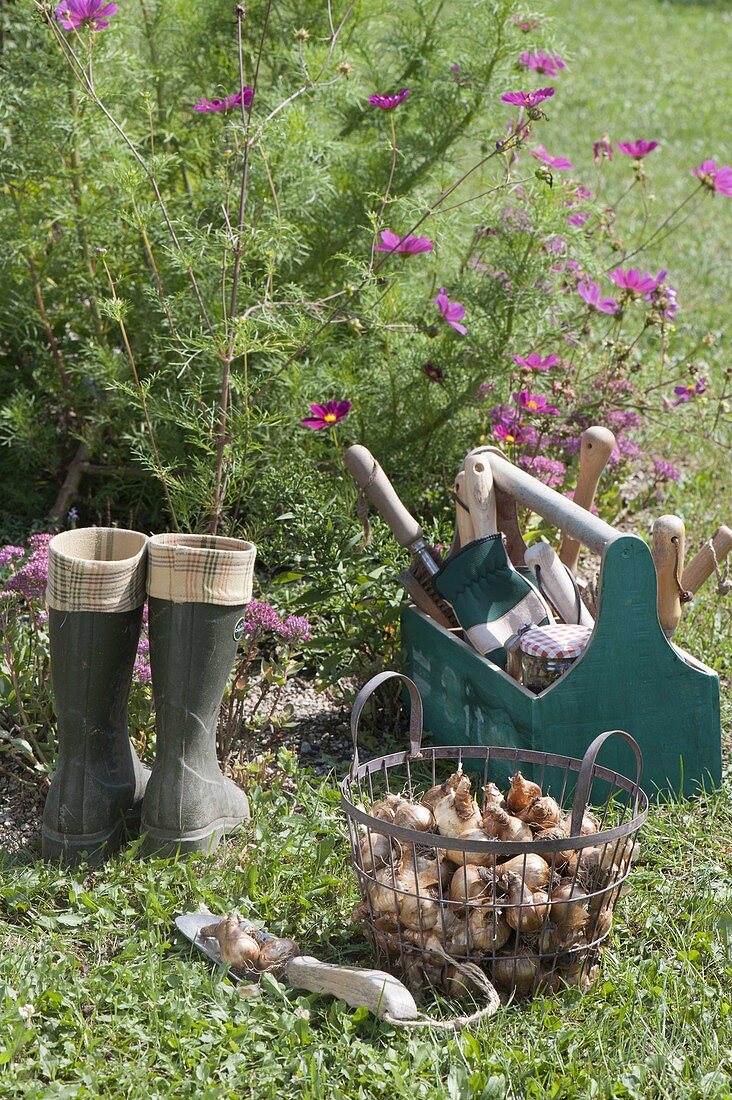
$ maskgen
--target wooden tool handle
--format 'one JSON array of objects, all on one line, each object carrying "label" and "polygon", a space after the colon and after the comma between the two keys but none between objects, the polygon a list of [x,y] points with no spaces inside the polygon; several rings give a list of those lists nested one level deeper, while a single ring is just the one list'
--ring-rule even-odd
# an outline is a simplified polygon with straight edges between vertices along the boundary
[{"label": "wooden tool handle", "polygon": [[466,495],[475,538],[480,538],[497,533],[495,496],[493,488],[493,473],[487,456],[480,454],[470,454],[466,457],[464,470]]},{"label": "wooden tool handle", "polygon": [[664,515],[655,521],[653,526],[652,547],[653,558],[656,569],[658,586],[657,605],[659,621],[668,638],[672,635],[680,621],[682,610],[679,587],[679,580],[682,574],[685,544],[685,528],[682,518],[672,515]]},{"label": "wooden tool handle", "polygon": [[289,962],[286,969],[286,979],[293,987],[332,995],[355,1007],[364,1006],[377,1017],[382,1018],[387,1015],[395,1019],[416,1020],[419,1015],[414,999],[405,986],[393,976],[383,971],[348,967],[324,963],[313,957],[299,956]]},{"label": "wooden tool handle", "polygon": [[599,555],[603,555],[609,544],[624,536],[602,520],[581,508],[565,497],[537,480],[526,471],[514,465],[498,452],[492,451],[486,454],[492,468],[496,486],[510,495],[520,504],[534,511],[551,525],[557,527]]},{"label": "wooden tool handle", "polygon": [[594,626],[594,620],[580,599],[567,569],[548,542],[541,541],[531,546],[525,553],[526,564],[536,571],[538,566],[537,578],[540,582],[541,589],[548,597],[565,623],[579,624],[590,627]]},{"label": "wooden tool handle", "polygon": [[456,498],[456,524],[461,548],[476,538],[468,503],[465,472],[461,470],[455,478],[454,491]]},{"label": "wooden tool handle", "polygon": [[[574,503],[590,512],[600,477],[611,455],[615,445],[615,437],[610,430],[601,426],[593,426],[582,432],[581,441],[578,480],[574,494]],[[559,554],[560,561],[576,573],[580,549],[580,542],[565,535],[560,545]]]},{"label": "wooden tool handle", "polygon": [[368,449],[360,445],[353,445],[344,452],[345,464],[359,487],[365,494],[390,527],[400,545],[411,548],[414,544],[423,538],[423,530],[415,518],[411,516],[401,501],[383,470]]},{"label": "wooden tool handle", "polygon": [[682,578],[682,587],[694,595],[714,571],[714,556],[719,566],[732,549],[732,530],[725,526],[719,526],[711,539],[714,549],[714,555],[709,545],[705,544],[683,571]]}]

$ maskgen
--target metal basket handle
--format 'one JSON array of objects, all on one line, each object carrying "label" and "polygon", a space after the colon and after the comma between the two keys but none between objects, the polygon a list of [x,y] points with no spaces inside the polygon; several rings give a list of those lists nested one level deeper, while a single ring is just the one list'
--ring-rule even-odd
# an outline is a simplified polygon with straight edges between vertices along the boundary
[{"label": "metal basket handle", "polygon": [[612,730],[601,733],[593,740],[584,754],[576,783],[571,822],[571,837],[580,835],[582,822],[588,804],[596,760],[600,749],[611,736],[616,735],[625,740],[633,750],[636,760],[636,779],[633,806],[633,817],[637,816],[640,783],[643,767],[643,761],[641,751],[637,742],[630,734],[621,730]]},{"label": "metal basket handle", "polygon": [[394,678],[402,680],[409,692],[411,707],[409,726],[410,758],[416,759],[420,756],[423,727],[423,705],[419,691],[415,683],[406,675],[392,671],[386,671],[376,675],[364,685],[357,695],[353,705],[351,717],[351,730],[353,742],[353,759],[351,771],[352,776],[359,766],[359,759],[357,739],[360,716],[365,705],[372,694],[385,682]]}]

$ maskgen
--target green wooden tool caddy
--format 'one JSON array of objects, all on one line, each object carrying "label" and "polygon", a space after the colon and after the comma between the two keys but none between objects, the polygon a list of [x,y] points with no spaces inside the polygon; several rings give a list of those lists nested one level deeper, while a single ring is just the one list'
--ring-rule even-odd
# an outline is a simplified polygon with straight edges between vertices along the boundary
[{"label": "green wooden tool caddy", "polygon": [[[645,761],[645,788],[651,797],[690,796],[721,783],[721,739],[719,679],[715,672],[668,640],[658,621],[656,572],[649,548],[639,537],[620,533],[530,476],[493,451],[488,455],[497,489],[533,511],[601,556],[596,622],[587,649],[565,674],[536,696],[463,641],[459,630],[447,630],[411,605],[402,612],[402,634],[405,669],[418,686],[424,702],[425,724],[437,745],[468,744],[514,747],[581,757],[594,736],[607,729],[625,729],[639,742]],[[606,764],[622,773],[627,764],[621,743],[615,749],[608,745]]]}]

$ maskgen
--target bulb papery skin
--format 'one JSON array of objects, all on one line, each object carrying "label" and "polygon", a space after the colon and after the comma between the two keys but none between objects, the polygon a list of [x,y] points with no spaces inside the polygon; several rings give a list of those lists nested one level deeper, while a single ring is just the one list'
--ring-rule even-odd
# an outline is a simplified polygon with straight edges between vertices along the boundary
[{"label": "bulb papery skin", "polygon": [[229,916],[215,926],[214,937],[218,941],[221,960],[240,969],[251,970],[255,968],[260,951],[260,946],[253,937],[240,926],[238,919],[234,916]]},{"label": "bulb papery skin", "polygon": [[508,904],[504,909],[504,917],[507,922],[514,930],[524,934],[538,931],[545,922],[549,914],[548,894],[543,890],[532,892],[527,889],[521,877],[510,871],[507,876],[508,890]]},{"label": "bulb papery skin", "polygon": [[387,865],[391,857],[391,843],[389,838],[382,834],[372,832],[361,837],[359,841],[359,853],[361,865],[364,870],[369,872]]},{"label": "bulb papery skin", "polygon": [[421,804],[415,804],[403,801],[397,808],[393,819],[394,825],[419,831],[433,831],[437,826],[432,812],[428,806]]},{"label": "bulb papery skin", "polygon": [[568,883],[558,887],[551,893],[551,919],[562,932],[578,932],[584,929],[589,919],[588,902],[587,894],[581,887]]},{"label": "bulb papery skin", "polygon": [[519,815],[523,821],[534,826],[538,829],[551,828],[559,824],[561,811],[557,801],[549,796],[544,796],[533,799],[525,810]]},{"label": "bulb papery skin", "polygon": [[[462,864],[463,860],[468,864],[486,867],[493,867],[496,858],[494,853],[487,851],[465,851],[448,849],[445,853],[447,858],[457,864]],[[467,841],[480,841],[487,842],[491,839],[482,827],[475,827],[460,835],[459,839]]]},{"label": "bulb papery skin", "polygon": [[457,867],[450,880],[449,893],[450,900],[460,902],[475,900],[483,903],[484,899],[493,899],[495,895],[495,886],[493,874],[490,869],[473,864]]},{"label": "bulb papery skin", "polygon": [[480,827],[482,820],[480,810],[472,795],[469,777],[458,771],[441,785],[430,790],[422,799],[422,803],[431,809],[440,834],[449,837],[460,837],[472,829]]},{"label": "bulb papery skin", "polygon": [[497,878],[507,886],[509,874],[513,873],[523,881],[529,891],[533,892],[544,888],[548,885],[550,874],[549,866],[543,858],[535,853],[529,853],[525,856],[514,856],[499,866]]},{"label": "bulb papery skin", "polygon": [[542,791],[538,784],[525,779],[519,770],[511,778],[511,785],[506,797],[506,801],[511,812],[518,815],[527,809],[533,799],[542,797]]},{"label": "bulb papery skin", "polygon": [[494,961],[494,974],[497,981],[506,988],[524,992],[532,987],[539,974],[538,961],[534,955],[524,948],[520,948],[514,954],[518,957],[498,956]]},{"label": "bulb papery skin", "polygon": [[488,836],[499,840],[523,842],[533,840],[533,835],[531,829],[517,817],[510,814],[497,805],[490,803],[483,809],[483,827]]}]

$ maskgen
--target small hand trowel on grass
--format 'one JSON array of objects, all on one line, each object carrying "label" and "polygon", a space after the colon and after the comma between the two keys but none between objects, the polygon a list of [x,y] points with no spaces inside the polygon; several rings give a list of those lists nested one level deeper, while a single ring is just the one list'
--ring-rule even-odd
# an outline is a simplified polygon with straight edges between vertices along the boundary
[{"label": "small hand trowel on grass", "polygon": [[[189,913],[176,917],[176,925],[182,935],[217,965],[230,965],[230,976],[235,980],[256,981],[264,970],[274,974],[294,988],[332,995],[354,1007],[365,1007],[378,1018],[390,1020],[417,1020],[419,1013],[413,997],[400,981],[384,971],[335,965],[322,962],[313,957],[296,954],[297,946],[291,941],[279,940],[242,919],[216,917],[208,913]],[[240,941],[252,941],[251,956],[241,965],[222,958],[221,932],[217,937],[217,930],[222,929],[227,921],[234,922],[233,933],[240,931]],[[237,945],[239,958],[246,959],[246,947],[241,942]],[[257,951],[264,952],[269,958],[265,965],[257,957]],[[256,940],[249,936],[250,931],[256,936]]]}]

